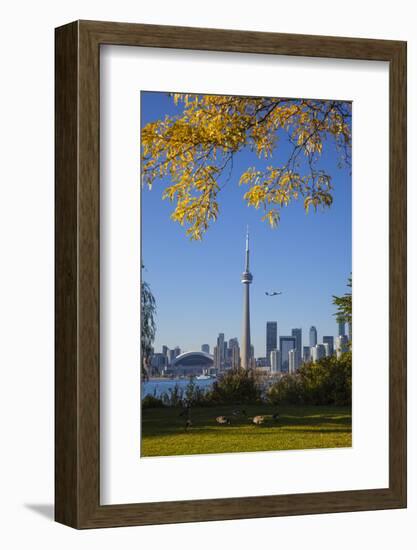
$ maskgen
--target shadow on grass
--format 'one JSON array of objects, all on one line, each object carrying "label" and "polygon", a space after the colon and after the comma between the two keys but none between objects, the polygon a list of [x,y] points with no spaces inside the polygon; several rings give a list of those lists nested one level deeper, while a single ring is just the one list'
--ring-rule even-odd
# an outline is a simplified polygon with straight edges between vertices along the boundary
[{"label": "shadow on grass", "polygon": [[[279,409],[279,418],[276,422],[270,417],[277,410],[274,406],[246,406],[248,417],[232,418],[232,424],[223,426],[216,424],[215,418],[222,415],[230,416],[234,406],[212,407],[198,408],[191,411],[192,428],[185,430],[185,419],[179,416],[179,409],[167,408],[145,410],[142,419],[143,437],[147,438],[191,434],[234,434],[255,437],[262,432],[266,436],[265,430],[270,430],[271,434],[283,431],[289,432],[293,427],[295,432],[325,433],[329,434],[334,433],[342,434],[351,432],[351,412],[349,407],[283,407]],[[259,414],[265,416],[265,424],[255,426],[249,418]]]}]

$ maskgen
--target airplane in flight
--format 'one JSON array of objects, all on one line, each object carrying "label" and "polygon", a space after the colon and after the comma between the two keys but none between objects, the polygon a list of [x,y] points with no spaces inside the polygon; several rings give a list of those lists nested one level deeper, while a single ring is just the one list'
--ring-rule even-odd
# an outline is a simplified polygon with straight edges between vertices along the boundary
[{"label": "airplane in flight", "polygon": [[265,292],[266,295],[271,297],[274,296],[281,295],[282,293],[282,291],[276,292],[278,291],[273,291],[269,292]]}]

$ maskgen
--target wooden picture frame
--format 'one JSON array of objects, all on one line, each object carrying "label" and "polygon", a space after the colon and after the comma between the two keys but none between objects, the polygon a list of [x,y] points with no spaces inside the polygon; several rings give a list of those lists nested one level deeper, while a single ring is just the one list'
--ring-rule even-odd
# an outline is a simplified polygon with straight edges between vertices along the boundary
[{"label": "wooden picture frame", "polygon": [[[55,389],[56,482],[55,521],[77,528],[92,528],[309,514],[401,508],[406,506],[406,42],[330,37],[85,21],[77,21],[56,29],[56,331],[55,336],[56,354]],[[100,505],[99,488],[100,403],[99,304],[99,200],[99,66],[100,46],[107,44],[150,47],[381,61],[389,62],[390,109],[389,162],[389,487],[379,489],[168,502],[114,505]]]}]

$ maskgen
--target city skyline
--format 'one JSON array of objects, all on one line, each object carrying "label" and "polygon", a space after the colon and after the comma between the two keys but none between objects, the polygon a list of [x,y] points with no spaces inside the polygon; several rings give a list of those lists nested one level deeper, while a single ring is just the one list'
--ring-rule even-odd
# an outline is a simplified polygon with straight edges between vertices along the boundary
[{"label": "city skyline", "polygon": [[[303,333],[301,328],[291,328],[291,335],[278,335],[278,325],[276,321],[267,321],[265,327],[265,356],[257,355],[251,341],[250,302],[250,286],[254,280],[250,268],[249,227],[246,232],[244,270],[241,276],[241,281],[244,290],[243,295],[242,330],[241,347],[237,337],[230,338],[228,343],[223,331],[219,333],[211,355],[209,344],[201,344],[201,353],[197,349],[191,350],[184,350],[177,346],[174,350],[170,350],[167,345],[162,345],[162,352],[158,353],[154,349],[151,366],[158,374],[167,373],[171,370],[175,373],[192,374],[198,373],[204,376],[209,376],[214,373],[218,374],[230,369],[235,369],[240,367],[245,370],[255,368],[266,369],[270,374],[277,373],[296,373],[302,364],[311,361],[316,362],[325,357],[333,357],[335,350],[334,335],[322,335],[322,342],[318,342],[318,334],[317,327],[312,325],[308,332],[309,346],[303,346]],[[337,356],[348,349],[348,338],[346,334],[346,323],[337,319],[338,333],[336,344],[336,352]],[[281,292],[264,293],[268,296],[281,295]],[[349,334],[351,334],[351,323],[349,323]]]},{"label": "city skyline", "polygon": [[[335,335],[323,334],[321,343],[319,339],[319,335],[316,325],[311,325],[308,332],[308,346],[304,345],[303,328],[291,328],[291,334],[285,335],[279,335],[277,321],[266,321],[265,355],[259,354],[251,343],[250,302],[249,286],[253,281],[253,276],[250,269],[249,227],[247,227],[246,236],[244,271],[241,277],[241,282],[244,286],[243,302],[242,333],[240,351],[240,363],[243,368],[250,368],[251,357],[258,358],[266,360],[266,366],[271,367],[271,352],[279,350],[281,359],[283,359],[282,348],[283,344],[289,346],[283,355],[288,356],[287,351],[295,351],[297,355],[292,361],[301,361],[303,357],[303,348],[309,347],[309,358],[315,346],[317,352],[322,354],[321,349],[326,349],[325,355],[332,355],[334,350],[334,343]],[[226,359],[227,340],[224,332],[219,332],[215,344],[211,345],[204,343],[193,349],[185,349],[178,345],[171,349],[164,343],[161,349],[162,353],[176,351],[176,357],[180,353],[196,352],[200,349],[208,354],[213,350],[211,354],[216,364],[220,366],[224,364]],[[345,337],[346,331],[346,323],[336,320],[337,332],[337,338]],[[239,346],[239,338],[235,336],[229,339],[229,345],[233,341]]]},{"label": "city skyline", "polygon": [[[328,355],[332,355],[336,350],[336,346],[338,338],[343,337],[343,342],[347,342],[351,339],[345,334],[321,334],[315,326],[309,328],[315,328],[317,333],[317,340],[315,346],[304,343],[309,340],[309,333],[304,336],[304,332],[299,328],[293,328],[287,333],[280,334],[278,326],[276,326],[277,331],[276,335],[275,346],[270,345],[269,354],[273,351],[281,351],[280,342],[280,338],[287,340],[291,340],[294,347],[288,349],[296,349],[302,359],[303,355],[303,349],[308,348],[310,351],[312,347],[319,345],[329,346],[328,351]],[[230,349],[232,343],[240,346],[241,341],[238,336],[227,336],[224,332],[219,332],[215,338],[215,343],[212,345],[204,343],[194,349],[187,349],[178,344],[172,348],[164,344],[160,348],[154,347],[154,352],[164,354],[171,352],[181,352],[178,354],[201,351],[215,357],[216,350],[224,350],[224,346]],[[257,353],[256,349],[252,350],[256,359],[268,359],[268,343],[264,348],[264,353]],[[268,340],[268,333],[271,329],[271,324],[277,325],[275,321],[267,321],[265,324],[265,330],[266,340]],[[218,351],[220,362],[224,360],[224,351]],[[336,322],[336,326],[340,327],[341,323]],[[348,330],[348,323],[344,323],[345,326]],[[295,330],[298,333],[294,334]]]},{"label": "city skyline", "polygon": [[[302,328],[304,344],[311,325],[319,326],[319,338],[338,334],[332,295],[343,295],[347,289],[346,284],[351,271],[351,178],[347,169],[338,170],[336,153],[327,147],[322,156],[322,164],[334,174],[333,205],[324,212],[306,214],[301,204],[294,203],[285,208],[278,229],[271,229],[266,222],[261,221],[262,213],[254,208],[248,208],[243,198],[244,186],[239,187],[232,181],[221,181],[222,189],[219,218],[209,229],[200,242],[190,242],[181,227],[170,219],[172,204],[161,198],[164,185],[155,184],[153,190],[143,189],[141,194],[143,279],[149,283],[156,300],[157,310],[157,329],[154,348],[160,350],[164,344],[173,349],[177,345],[188,351],[200,350],[202,344],[208,343],[212,352],[219,332],[242,341],[242,287],[240,280],[242,269],[242,236],[249,224],[251,236],[251,266],[255,277],[251,289],[251,341],[257,357],[265,356],[265,325],[267,321],[277,322],[280,335],[291,335],[294,328]],[[142,93],[142,126],[167,114],[175,114],[178,110],[166,93]],[[242,168],[252,165],[260,169],[272,161],[259,160],[251,151],[243,150],[235,156],[230,180],[238,180]],[[273,159],[276,164],[287,154],[286,145],[283,141]],[[282,296],[266,297],[265,291],[283,291]]]}]

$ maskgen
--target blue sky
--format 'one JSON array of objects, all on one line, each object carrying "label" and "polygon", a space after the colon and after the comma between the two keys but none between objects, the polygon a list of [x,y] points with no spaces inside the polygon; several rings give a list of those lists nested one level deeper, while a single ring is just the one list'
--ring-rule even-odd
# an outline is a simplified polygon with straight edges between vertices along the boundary
[{"label": "blue sky", "polygon": [[[234,337],[241,339],[243,286],[239,279],[243,270],[246,226],[249,225],[251,242],[251,270],[254,278],[251,287],[251,332],[256,356],[265,356],[266,321],[278,321],[278,335],[291,334],[291,328],[303,328],[303,344],[308,345],[308,332],[311,325],[317,326],[319,343],[324,335],[337,335],[332,294],[341,295],[347,290],[346,283],[351,270],[351,177],[348,169],[338,169],[336,152],[330,141],[325,144],[320,166],[333,175],[334,201],[330,209],[306,214],[301,202],[292,203],[281,212],[281,221],[276,229],[261,221],[262,211],[247,206],[243,198],[247,186],[238,186],[240,174],[249,166],[279,165],[288,153],[289,145],[282,138],[273,157],[266,162],[258,160],[252,152],[245,150],[235,155],[231,178],[221,193],[219,218],[199,242],[190,241],[185,235],[185,229],[169,219],[175,205],[161,198],[165,185],[156,181],[152,190],[142,189],[142,256],[145,267],[143,278],[150,284],[157,303],[157,332],[154,350],[159,351],[163,344],[171,348],[178,345],[183,350],[199,350],[202,343],[209,343],[212,350],[219,332],[224,332],[227,339]],[[141,125],[179,112],[166,93],[141,92]],[[282,296],[266,297],[264,291],[283,290]]]}]

